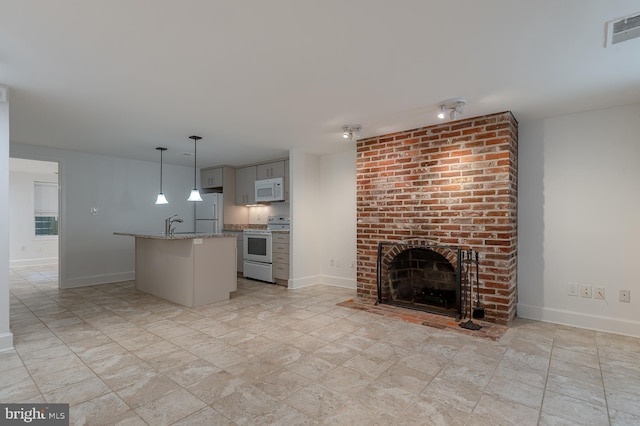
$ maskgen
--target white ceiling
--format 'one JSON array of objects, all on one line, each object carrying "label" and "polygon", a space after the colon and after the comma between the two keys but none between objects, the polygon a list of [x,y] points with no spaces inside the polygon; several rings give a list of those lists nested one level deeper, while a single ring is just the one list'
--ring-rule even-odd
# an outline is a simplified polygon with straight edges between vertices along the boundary
[{"label": "white ceiling", "polygon": [[0,0],[0,83],[10,87],[11,143],[24,143],[159,162],[156,146],[168,147],[164,159],[169,163],[191,165],[193,144],[187,137],[196,133],[204,138],[198,145],[198,166],[221,164],[237,165],[286,156],[289,149],[302,148],[317,154],[345,150],[340,128],[345,123],[362,123],[364,137],[434,124],[439,101],[461,96],[469,100],[464,117],[511,110],[519,121],[640,102],[640,38],[605,49],[605,21],[640,12],[639,0],[338,0],[217,0],[121,0],[103,1],[61,0]]}]

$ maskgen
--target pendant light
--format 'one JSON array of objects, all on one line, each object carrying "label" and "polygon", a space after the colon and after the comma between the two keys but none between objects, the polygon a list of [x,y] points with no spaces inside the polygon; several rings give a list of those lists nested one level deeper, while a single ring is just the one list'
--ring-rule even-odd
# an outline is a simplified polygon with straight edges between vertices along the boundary
[{"label": "pendant light", "polygon": [[190,136],[189,138],[194,141],[194,187],[191,191],[188,201],[203,201],[199,191],[197,187],[197,170],[196,166],[197,156],[197,141],[203,138],[199,136]]},{"label": "pendant light", "polygon": [[157,197],[155,204],[168,204],[168,202],[163,192],[162,186],[163,172],[163,152],[167,150],[167,148],[159,147],[155,148],[160,151],[161,158],[160,171],[160,191]]}]

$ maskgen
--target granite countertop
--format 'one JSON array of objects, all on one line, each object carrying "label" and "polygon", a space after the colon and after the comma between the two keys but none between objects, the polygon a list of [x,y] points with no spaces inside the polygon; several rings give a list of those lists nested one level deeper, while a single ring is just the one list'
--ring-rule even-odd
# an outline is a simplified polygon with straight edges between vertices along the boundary
[{"label": "granite countertop", "polygon": [[114,235],[129,236],[140,238],[156,239],[165,240],[179,240],[201,238],[236,238],[236,235],[232,234],[224,233],[220,234],[196,232],[187,232],[185,233],[177,232],[172,235],[167,235],[164,233],[140,233],[118,232],[114,232]]},{"label": "granite countertop", "polygon": [[[288,234],[291,232],[288,230],[271,230],[272,233],[277,233]],[[224,229],[224,233],[225,232],[241,233],[245,231],[236,229],[232,230],[228,229]],[[244,228],[247,229],[265,229],[263,228]]]},{"label": "granite countertop", "polygon": [[266,229],[268,225],[264,224],[225,224],[224,227],[224,231],[239,232],[240,232],[246,229]]},{"label": "granite countertop", "polygon": [[[225,224],[224,228],[224,232],[242,232],[246,229],[257,229],[266,230],[268,225],[260,224]],[[271,233],[289,233],[289,230],[272,230]]]}]

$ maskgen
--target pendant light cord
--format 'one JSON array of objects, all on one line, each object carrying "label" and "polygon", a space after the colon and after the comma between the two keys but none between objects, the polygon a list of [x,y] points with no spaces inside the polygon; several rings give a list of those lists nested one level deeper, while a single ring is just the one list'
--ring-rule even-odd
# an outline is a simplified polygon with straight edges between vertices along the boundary
[{"label": "pendant light cord", "polygon": [[161,154],[161,167],[160,184],[160,193],[163,193],[163,188],[162,183],[163,179],[163,150],[160,150]]},{"label": "pendant light cord", "polygon": [[196,183],[196,178],[197,174],[196,170],[197,152],[197,139],[194,138],[194,189],[197,188]]}]

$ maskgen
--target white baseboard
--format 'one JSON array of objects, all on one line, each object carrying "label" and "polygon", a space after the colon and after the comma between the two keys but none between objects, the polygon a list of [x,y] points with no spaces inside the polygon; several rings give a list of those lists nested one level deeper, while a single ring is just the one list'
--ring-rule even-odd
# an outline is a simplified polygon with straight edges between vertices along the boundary
[{"label": "white baseboard", "polygon": [[74,288],[88,286],[133,280],[135,279],[135,272],[130,272],[99,275],[81,277],[79,278],[67,279],[61,280],[61,288]]},{"label": "white baseboard", "polygon": [[288,289],[297,289],[315,285],[326,285],[344,288],[357,289],[356,280],[354,279],[319,274],[311,276],[288,280]]},{"label": "white baseboard", "polygon": [[33,259],[11,260],[9,262],[9,267],[33,266],[50,265],[58,265],[58,257],[52,257],[50,258],[37,258]]},{"label": "white baseboard", "polygon": [[321,284],[350,289],[357,289],[357,283],[355,279],[351,278],[337,277],[338,276],[321,275]]},{"label": "white baseboard", "polygon": [[6,332],[8,333],[4,333],[0,334],[0,352],[7,351],[13,349],[13,334],[10,332]]},{"label": "white baseboard", "polygon": [[306,287],[323,283],[322,282],[321,275],[314,275],[311,276],[293,279],[288,279],[288,289],[297,289]]},{"label": "white baseboard", "polygon": [[578,312],[548,308],[534,305],[517,304],[517,316],[521,318],[529,319],[575,327],[635,337],[640,337],[640,322],[603,316],[586,314]]}]

